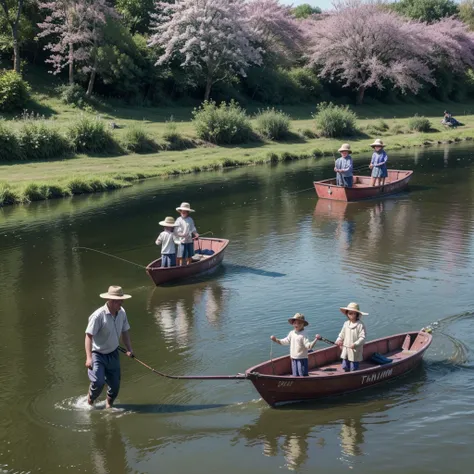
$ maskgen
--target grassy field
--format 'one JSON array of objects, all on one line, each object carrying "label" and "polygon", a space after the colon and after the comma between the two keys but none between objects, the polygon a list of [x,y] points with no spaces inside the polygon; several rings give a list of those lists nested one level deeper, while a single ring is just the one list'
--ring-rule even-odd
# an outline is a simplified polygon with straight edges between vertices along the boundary
[{"label": "grassy field", "polygon": [[[196,172],[225,167],[256,164],[305,158],[337,155],[336,151],[342,141],[350,141],[354,153],[366,153],[369,160],[371,152],[369,145],[374,138],[381,137],[387,144],[387,151],[406,147],[434,145],[441,142],[458,141],[474,138],[474,102],[460,104],[435,102],[393,105],[375,104],[353,107],[359,118],[358,125],[362,133],[357,138],[332,140],[323,138],[307,139],[300,135],[304,129],[316,131],[312,117],[317,105],[281,107],[292,119],[293,140],[283,142],[259,141],[240,146],[227,147],[206,145],[179,151],[162,151],[158,153],[143,155],[133,154],[117,156],[79,156],[62,160],[43,162],[11,162],[0,165],[0,205],[25,202],[88,192],[97,192],[129,185],[135,180],[153,177]],[[193,107],[155,108],[144,108],[110,104],[99,105],[93,110],[83,111],[63,105],[53,92],[52,83],[36,81],[34,97],[34,110],[49,119],[60,129],[64,128],[81,113],[100,116],[103,120],[116,123],[120,128],[112,131],[117,138],[131,125],[139,121],[155,140],[160,141],[168,120],[172,117],[182,135],[191,139],[195,138],[191,120]],[[433,129],[430,133],[407,133],[407,120],[415,114],[422,115],[431,120]],[[444,108],[449,108],[464,125],[455,130],[446,130],[440,123]],[[373,134],[369,126],[379,124],[382,118],[390,128],[387,132]],[[394,135],[392,129],[396,124],[404,133]],[[259,107],[248,107],[249,114],[255,113]],[[19,121],[11,120],[12,126],[19,126]]]}]

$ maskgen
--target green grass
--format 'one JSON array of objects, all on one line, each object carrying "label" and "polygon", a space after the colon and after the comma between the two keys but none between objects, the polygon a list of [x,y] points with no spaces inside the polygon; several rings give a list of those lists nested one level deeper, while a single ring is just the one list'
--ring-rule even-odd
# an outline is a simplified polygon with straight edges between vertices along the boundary
[{"label": "green grass", "polygon": [[[32,201],[76,194],[97,192],[128,186],[134,181],[151,177],[184,174],[235,166],[249,165],[314,157],[338,155],[336,151],[342,142],[349,140],[355,154],[366,153],[368,160],[371,153],[369,145],[374,138],[382,137],[387,146],[387,151],[409,147],[459,141],[474,138],[474,102],[459,104],[431,102],[392,105],[376,104],[352,107],[359,117],[357,125],[363,134],[349,139],[312,138],[311,133],[305,133],[306,137],[294,134],[290,140],[277,143],[269,140],[264,140],[236,146],[218,146],[201,144],[196,138],[191,121],[193,107],[143,108],[109,104],[99,105],[96,110],[81,112],[92,117],[100,116],[105,121],[115,122],[120,128],[112,131],[113,136],[120,142],[139,121],[140,128],[153,140],[162,146],[158,153],[111,156],[93,156],[79,155],[73,158],[41,162],[11,162],[0,165],[0,205]],[[33,102],[30,108],[54,120],[56,129],[65,130],[78,115],[78,109],[62,104],[53,92],[54,82],[48,82],[38,74],[37,83],[33,84]],[[291,116],[291,130],[296,131],[315,131],[315,124],[312,115],[316,110],[316,104],[311,105],[281,107],[282,111]],[[169,130],[170,117],[176,124],[176,133],[191,145],[179,151],[171,151],[163,137]],[[408,133],[408,122],[415,114],[422,115],[430,120],[434,128],[430,133]],[[442,111],[447,108],[452,110],[455,116],[466,125],[455,130],[445,130],[441,123]],[[246,108],[252,117],[258,112],[259,106]],[[382,132],[380,125],[383,121],[389,128]],[[12,121],[13,127],[19,126],[19,121]]]}]

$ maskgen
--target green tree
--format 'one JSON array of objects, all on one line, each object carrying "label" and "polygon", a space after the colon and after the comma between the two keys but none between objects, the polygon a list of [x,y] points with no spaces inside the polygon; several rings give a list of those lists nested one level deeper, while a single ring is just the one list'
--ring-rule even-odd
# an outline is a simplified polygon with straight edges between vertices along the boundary
[{"label": "green tree", "polygon": [[2,19],[2,23],[6,22],[10,31],[13,50],[13,69],[20,75],[20,21],[24,4],[24,0],[0,0],[1,11],[3,12]]},{"label": "green tree", "polygon": [[154,12],[155,0],[116,0],[116,9],[121,15],[125,24],[128,26],[132,34],[137,33],[143,34],[148,32],[151,16]]},{"label": "green tree", "polygon": [[474,0],[463,0],[459,5],[459,17],[462,21],[468,25],[471,30],[474,30]]},{"label": "green tree", "polygon": [[396,12],[402,15],[413,19],[430,23],[438,21],[442,18],[452,16],[458,14],[458,5],[452,0],[401,0],[391,5]]},{"label": "green tree", "polygon": [[305,19],[314,14],[320,14],[322,10],[318,7],[314,7],[308,4],[301,4],[293,9],[292,12],[293,16],[298,19]]}]

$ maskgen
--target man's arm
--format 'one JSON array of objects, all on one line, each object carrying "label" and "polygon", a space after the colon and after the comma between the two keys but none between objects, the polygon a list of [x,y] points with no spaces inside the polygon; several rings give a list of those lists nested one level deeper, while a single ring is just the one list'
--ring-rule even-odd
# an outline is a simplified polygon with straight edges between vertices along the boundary
[{"label": "man's arm", "polygon": [[127,349],[127,356],[132,357],[133,355],[133,350],[132,348],[130,335],[128,330],[122,332],[122,340],[125,345]]},{"label": "man's arm", "polygon": [[93,336],[90,334],[86,333],[85,338],[85,343],[86,361],[85,366],[88,368],[92,369],[92,346]]}]

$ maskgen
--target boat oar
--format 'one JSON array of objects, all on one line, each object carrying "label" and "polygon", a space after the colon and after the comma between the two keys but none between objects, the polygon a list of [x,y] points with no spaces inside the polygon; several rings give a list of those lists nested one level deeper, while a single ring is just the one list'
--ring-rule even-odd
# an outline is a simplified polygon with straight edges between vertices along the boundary
[{"label": "boat oar", "polygon": [[[218,380],[241,379],[245,379],[248,377],[244,374],[230,375],[218,375],[214,376],[198,375],[183,376],[171,375],[160,372],[156,370],[134,356],[132,356],[133,359],[146,368],[151,371],[158,375],[166,378],[175,379],[200,380]],[[118,348],[121,353],[127,353],[126,349],[119,346]]]}]

